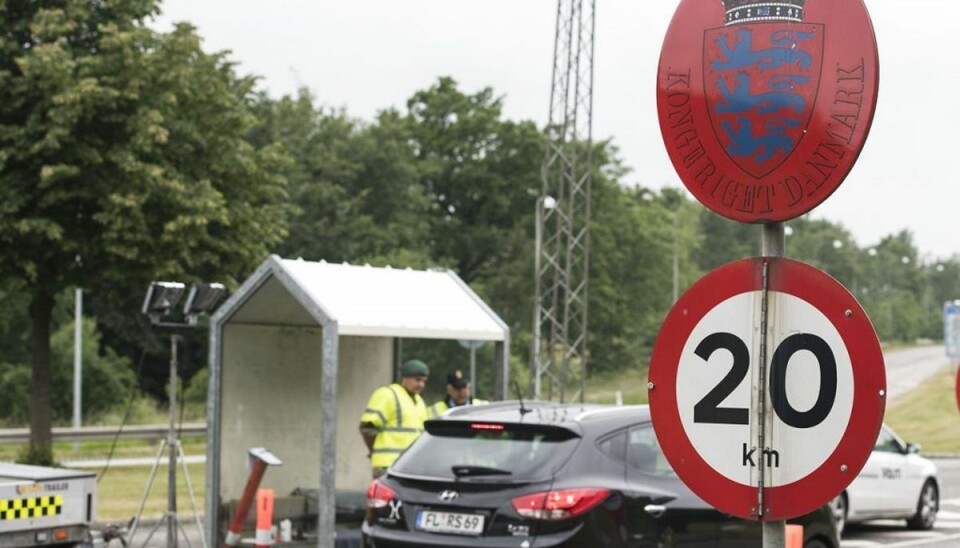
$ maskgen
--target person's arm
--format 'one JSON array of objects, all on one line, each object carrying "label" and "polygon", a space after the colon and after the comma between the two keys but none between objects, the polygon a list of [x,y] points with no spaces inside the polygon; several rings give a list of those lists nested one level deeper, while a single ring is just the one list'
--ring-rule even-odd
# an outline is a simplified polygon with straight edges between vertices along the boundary
[{"label": "person's arm", "polygon": [[368,422],[360,423],[359,429],[368,450],[367,458],[369,458],[373,449],[374,440],[381,429]]},{"label": "person's arm", "polygon": [[361,417],[359,428],[361,434],[368,451],[367,457],[369,458],[373,449],[374,442],[376,437],[386,425],[386,418],[379,409],[384,396],[380,393],[383,389],[374,390]]}]

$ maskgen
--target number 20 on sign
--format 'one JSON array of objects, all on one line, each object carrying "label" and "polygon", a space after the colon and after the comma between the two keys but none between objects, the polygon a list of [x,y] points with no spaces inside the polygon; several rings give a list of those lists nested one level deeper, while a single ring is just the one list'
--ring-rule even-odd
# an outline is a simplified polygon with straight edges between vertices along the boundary
[{"label": "number 20 on sign", "polygon": [[704,276],[680,298],[664,321],[652,354],[648,387],[652,420],[667,459],[683,481],[704,500],[723,511],[746,519],[783,520],[810,512],[839,494],[854,478],[869,457],[881,424],[885,400],[885,377],[882,353],[873,326],[853,296],[837,281],[809,265],[787,259],[765,257],[731,263]]}]

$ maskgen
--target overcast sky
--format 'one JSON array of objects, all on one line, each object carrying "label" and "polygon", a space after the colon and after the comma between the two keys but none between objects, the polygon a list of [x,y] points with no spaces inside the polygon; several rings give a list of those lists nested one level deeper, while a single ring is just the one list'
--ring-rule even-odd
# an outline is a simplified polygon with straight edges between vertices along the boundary
[{"label": "overcast sky", "polygon": [[[414,91],[430,86],[440,74],[452,76],[468,94],[488,85],[505,98],[505,116],[514,119],[532,119],[542,126],[547,120],[556,8],[556,0],[272,0],[165,0],[157,28],[167,31],[172,21],[187,21],[198,27],[207,51],[230,50],[242,73],[261,75],[261,85],[274,96],[294,93],[301,85],[311,89],[320,104],[346,108],[350,115],[370,120],[378,110],[392,106],[400,108]],[[884,236],[905,228],[913,232],[918,249],[930,259],[960,254],[960,189],[956,172],[960,159],[956,126],[960,123],[960,64],[955,37],[960,18],[960,3],[950,0],[867,0],[880,51],[880,93],[873,127],[860,159],[839,189],[813,212],[813,216],[843,223],[861,247],[875,244]],[[626,181],[652,187],[683,187],[668,158],[659,131],[655,101],[655,79],[660,48],[677,0],[597,0],[594,96],[594,139],[612,138],[632,172]]]}]

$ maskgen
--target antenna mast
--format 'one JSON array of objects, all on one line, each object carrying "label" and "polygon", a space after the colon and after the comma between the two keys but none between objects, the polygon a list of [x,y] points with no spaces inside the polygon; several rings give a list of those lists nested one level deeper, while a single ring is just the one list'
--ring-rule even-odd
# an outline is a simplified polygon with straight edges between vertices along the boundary
[{"label": "antenna mast", "polygon": [[587,312],[590,210],[590,191],[592,179],[592,104],[595,0],[558,0],[554,55],[546,149],[542,170],[542,191],[536,202],[535,294],[533,357],[534,396],[538,399],[544,398],[565,401],[568,384],[579,386],[573,398],[583,401],[587,359]]}]

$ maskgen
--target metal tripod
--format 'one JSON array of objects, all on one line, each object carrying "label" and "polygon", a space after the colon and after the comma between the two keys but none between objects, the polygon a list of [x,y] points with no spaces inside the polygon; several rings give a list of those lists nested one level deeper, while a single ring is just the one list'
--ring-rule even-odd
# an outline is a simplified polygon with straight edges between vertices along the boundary
[{"label": "metal tripod", "polygon": [[183,469],[183,475],[187,487],[202,548],[207,548],[203,528],[200,521],[195,498],[182,446],[176,434],[177,368],[177,334],[171,334],[171,343],[169,406],[169,428],[167,438],[161,441],[145,490],[128,536],[132,543],[140,522],[146,501],[151,490],[164,450],[169,448],[168,479],[168,507],[162,518],[153,528],[141,546],[145,548],[159,528],[166,522],[166,548],[178,548],[178,534],[182,532],[188,546],[192,546],[177,513],[176,498],[176,465],[178,456]]}]

